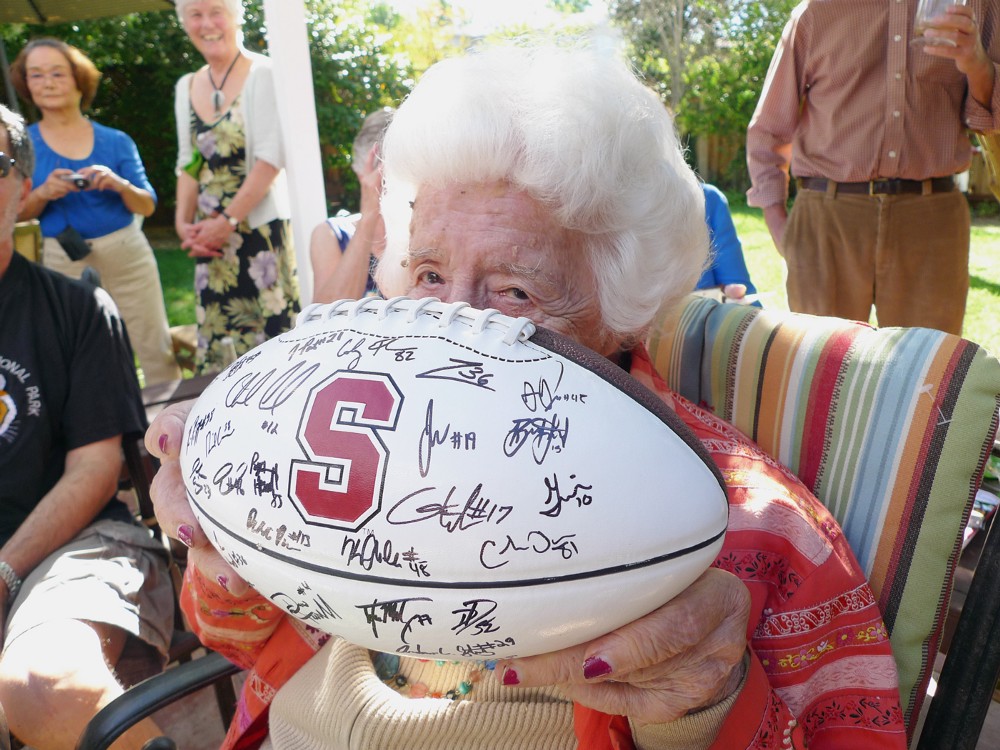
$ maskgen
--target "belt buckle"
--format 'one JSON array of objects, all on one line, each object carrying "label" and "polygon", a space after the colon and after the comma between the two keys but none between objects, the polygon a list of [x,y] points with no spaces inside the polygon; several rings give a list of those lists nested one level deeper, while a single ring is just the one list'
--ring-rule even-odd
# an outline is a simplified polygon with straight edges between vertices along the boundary
[{"label": "belt buckle", "polygon": [[895,195],[900,193],[900,184],[892,179],[886,179],[869,180],[869,195],[873,196],[878,194]]}]

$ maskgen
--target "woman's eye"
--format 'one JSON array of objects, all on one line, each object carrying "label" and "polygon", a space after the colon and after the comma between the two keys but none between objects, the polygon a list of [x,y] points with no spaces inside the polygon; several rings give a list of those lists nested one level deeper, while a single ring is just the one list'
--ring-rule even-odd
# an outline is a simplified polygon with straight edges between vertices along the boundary
[{"label": "woman's eye", "polygon": [[529,300],[529,295],[523,290],[519,288],[514,287],[503,290],[500,294],[503,296],[511,297],[521,301],[525,301]]},{"label": "woman's eye", "polygon": [[425,271],[418,278],[420,283],[436,285],[444,283],[444,281],[440,275],[433,271]]}]

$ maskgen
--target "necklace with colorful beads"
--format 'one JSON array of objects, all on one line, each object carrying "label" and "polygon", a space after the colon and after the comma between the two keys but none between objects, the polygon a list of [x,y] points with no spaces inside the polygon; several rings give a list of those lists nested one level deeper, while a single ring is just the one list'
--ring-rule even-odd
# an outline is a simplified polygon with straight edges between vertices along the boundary
[{"label": "necklace with colorful beads", "polygon": [[450,665],[469,664],[470,670],[467,676],[454,687],[446,691],[434,691],[423,681],[413,681],[401,672],[402,660],[399,655],[379,652],[372,655],[372,661],[377,677],[398,692],[411,698],[444,698],[457,701],[461,700],[470,694],[485,672],[492,672],[497,664],[495,660],[468,662],[419,659],[409,659],[411,663],[425,665],[432,664],[440,668]]}]

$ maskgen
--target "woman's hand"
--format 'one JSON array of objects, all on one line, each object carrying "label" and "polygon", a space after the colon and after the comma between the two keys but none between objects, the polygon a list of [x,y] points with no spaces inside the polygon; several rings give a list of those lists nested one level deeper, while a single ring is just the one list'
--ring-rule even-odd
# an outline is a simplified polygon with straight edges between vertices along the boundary
[{"label": "woman's hand", "polygon": [[93,190],[110,190],[120,194],[132,184],[129,181],[119,176],[111,169],[104,165],[94,165],[80,169],[78,172],[90,180],[90,185],[84,189]]},{"label": "woman's hand", "polygon": [[92,165],[80,170],[80,173],[88,179],[90,183],[86,190],[110,191],[118,194],[129,211],[147,217],[152,215],[156,207],[156,202],[152,194],[144,188],[137,187],[105,165]]},{"label": "woman's hand", "polygon": [[251,590],[249,586],[224,560],[209,542],[198,522],[187,499],[179,458],[184,434],[184,424],[194,403],[194,400],[168,406],[153,421],[145,434],[145,445],[150,454],[160,458],[161,465],[152,482],[151,491],[155,515],[164,533],[188,546],[188,565],[193,566],[204,576],[214,581],[234,595],[241,596]]},{"label": "woman's hand", "polygon": [[64,179],[75,172],[65,168],[57,168],[52,171],[42,183],[35,188],[33,192],[40,198],[45,201],[49,202],[60,199],[71,192],[79,192],[73,181]]},{"label": "woman's hand", "polygon": [[190,231],[190,242],[182,242],[182,248],[189,250],[188,255],[192,257],[223,257],[222,249],[228,242],[230,236],[234,230],[225,216],[219,214],[213,217],[205,219],[196,223]]},{"label": "woman's hand", "polygon": [[639,725],[668,723],[689,712],[713,706],[734,693],[743,678],[743,661],[746,650],[750,595],[743,583],[730,573],[710,568],[684,592],[652,613],[588,643],[556,652],[502,662],[503,684],[525,686],[558,685],[569,698],[591,708],[613,715],[626,715]]},{"label": "woman's hand", "polygon": [[[217,222],[217,219],[207,219],[193,224],[182,224],[178,226],[178,234],[181,238],[181,248],[188,250],[188,257],[223,257],[222,248],[226,241],[216,244],[213,233],[206,231],[206,227]],[[221,217],[228,227],[228,223],[225,218]]]}]

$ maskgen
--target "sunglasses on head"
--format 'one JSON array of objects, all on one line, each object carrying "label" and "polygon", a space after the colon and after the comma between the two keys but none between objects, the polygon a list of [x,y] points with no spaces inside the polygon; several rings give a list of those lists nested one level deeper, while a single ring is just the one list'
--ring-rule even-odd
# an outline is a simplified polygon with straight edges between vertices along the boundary
[{"label": "sunglasses on head", "polygon": [[0,151],[0,179],[5,178],[9,175],[12,169],[15,164],[15,160],[4,153]]}]

